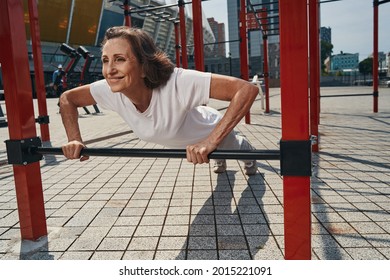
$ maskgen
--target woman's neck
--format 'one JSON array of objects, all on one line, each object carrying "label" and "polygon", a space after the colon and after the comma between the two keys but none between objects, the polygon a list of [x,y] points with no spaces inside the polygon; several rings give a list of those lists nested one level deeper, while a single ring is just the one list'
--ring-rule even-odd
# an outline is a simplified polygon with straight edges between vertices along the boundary
[{"label": "woman's neck", "polygon": [[142,113],[146,111],[150,104],[152,97],[153,90],[146,87],[142,89],[133,94],[128,94],[124,93],[126,97],[128,97],[138,111]]}]

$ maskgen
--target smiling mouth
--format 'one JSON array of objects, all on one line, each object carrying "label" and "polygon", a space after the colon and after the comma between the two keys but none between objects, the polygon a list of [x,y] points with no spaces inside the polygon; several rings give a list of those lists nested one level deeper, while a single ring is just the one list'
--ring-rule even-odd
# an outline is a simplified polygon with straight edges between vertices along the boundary
[{"label": "smiling mouth", "polygon": [[107,79],[111,82],[116,82],[121,80],[125,77],[111,77]]}]

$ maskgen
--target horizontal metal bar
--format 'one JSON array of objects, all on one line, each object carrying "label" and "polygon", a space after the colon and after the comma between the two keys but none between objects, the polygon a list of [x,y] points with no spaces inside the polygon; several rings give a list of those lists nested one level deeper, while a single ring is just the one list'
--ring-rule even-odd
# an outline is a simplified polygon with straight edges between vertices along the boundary
[{"label": "horizontal metal bar", "polygon": [[[120,157],[157,158],[186,158],[186,149],[135,149],[113,148],[84,148],[80,154],[84,156],[97,156]],[[234,150],[217,150],[209,154],[209,159],[226,159],[249,160],[280,160],[280,150],[256,150],[252,151]],[[62,148],[54,147],[30,147],[29,153],[33,154],[50,155],[63,155]]]},{"label": "horizontal metal bar", "polygon": [[[165,5],[144,7],[135,5],[136,4],[131,4],[131,6],[135,6],[135,8],[133,8],[128,12],[129,14],[136,13],[146,12],[158,10],[172,7],[179,6],[178,2],[174,4],[167,4]],[[183,2],[183,4],[192,4],[192,1],[188,2]],[[208,1],[210,0],[201,0],[203,2]]]},{"label": "horizontal metal bar", "polygon": [[342,1],[340,0],[326,0],[324,1],[320,1],[319,4],[321,4],[333,2]]},{"label": "horizontal metal bar", "polygon": [[[211,43],[205,43],[203,44],[204,46],[209,45],[214,45],[226,43],[236,42],[240,42],[242,40],[238,39],[236,40],[230,40],[217,42]],[[187,47],[193,47],[196,45],[187,45]]]},{"label": "horizontal metal bar", "polygon": [[[35,122],[41,124],[49,124],[50,120],[49,122],[49,116],[38,116],[38,118],[35,118]],[[8,122],[4,120],[0,120],[0,128],[3,127],[8,127]]]},{"label": "horizontal metal bar", "polygon": [[349,97],[364,96],[372,96],[373,94],[374,93],[370,93],[366,94],[352,94],[336,95],[322,95],[319,97],[323,98],[338,97]]},{"label": "horizontal metal bar", "polygon": [[250,0],[249,3],[250,5],[255,7],[256,6],[268,5],[273,4],[279,4],[279,2],[277,1],[275,1],[267,3],[253,4],[252,4]]}]

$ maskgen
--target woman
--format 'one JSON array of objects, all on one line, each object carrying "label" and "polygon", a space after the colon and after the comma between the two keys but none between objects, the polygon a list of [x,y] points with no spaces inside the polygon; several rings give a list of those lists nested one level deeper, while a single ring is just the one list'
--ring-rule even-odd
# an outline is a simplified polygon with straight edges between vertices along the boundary
[{"label": "woman", "polygon": [[[258,88],[243,80],[214,74],[176,68],[165,54],[157,48],[150,36],[142,30],[121,26],[109,28],[102,43],[102,72],[105,79],[67,91],[61,95],[61,115],[68,138],[68,143],[62,146],[64,155],[70,159],[87,160],[86,156],[79,157],[81,150],[84,146],[78,123],[78,107],[97,104],[106,109],[116,111],[131,128],[140,139],[173,148],[186,148],[187,160],[195,164],[209,163],[208,154],[217,149],[239,149],[248,150],[253,149],[246,139],[236,134],[233,129],[248,112],[258,93]],[[230,101],[230,105],[223,117],[219,112],[210,107],[201,106],[209,102],[209,98]],[[256,161],[244,161],[247,176],[255,174],[257,169]],[[216,160],[213,172],[220,173],[226,171],[226,160]]]}]

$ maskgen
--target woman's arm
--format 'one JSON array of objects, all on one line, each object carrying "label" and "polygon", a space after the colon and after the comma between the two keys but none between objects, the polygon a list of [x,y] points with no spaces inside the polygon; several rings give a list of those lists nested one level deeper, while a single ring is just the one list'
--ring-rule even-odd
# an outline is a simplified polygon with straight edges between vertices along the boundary
[{"label": "woman's arm", "polygon": [[249,111],[258,93],[258,88],[250,83],[240,79],[232,77],[214,74],[212,73],[210,89],[210,98],[226,101],[230,101],[229,107],[221,120],[209,136],[204,141],[187,147],[187,160],[195,164],[200,163],[205,163],[209,162],[208,158],[208,154],[215,150],[217,147],[239,122]]},{"label": "woman's arm", "polygon": [[78,121],[78,108],[81,107],[97,104],[96,103],[90,92],[90,85],[85,85],[64,92],[60,98],[60,111],[63,123],[68,139],[68,143],[62,146],[63,154],[69,159],[79,159],[79,157],[81,161],[88,159],[88,157],[80,157],[81,149],[85,147],[83,143],[79,126]]}]

